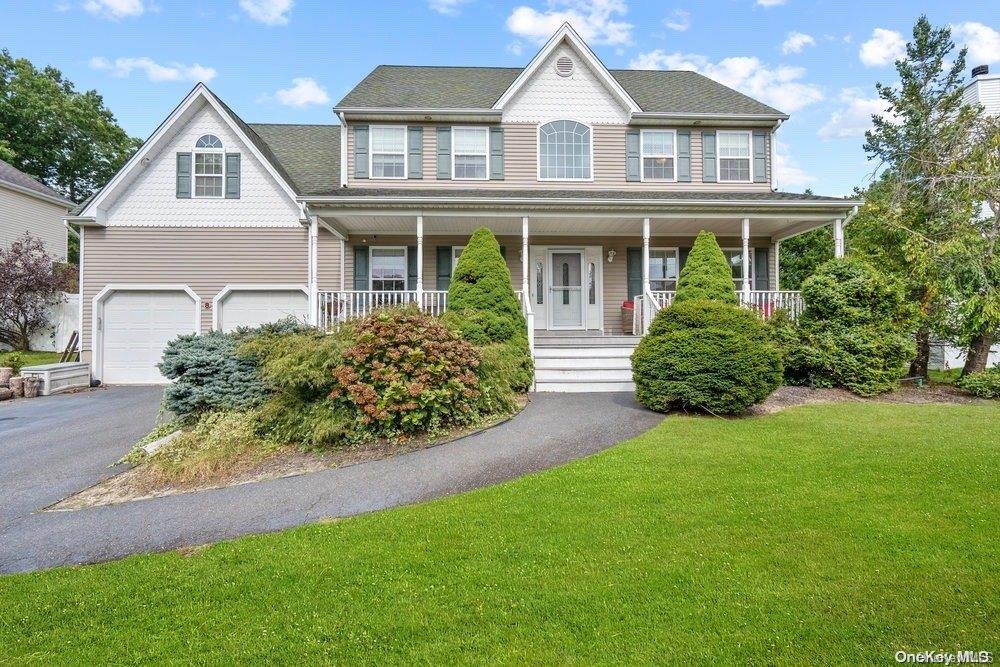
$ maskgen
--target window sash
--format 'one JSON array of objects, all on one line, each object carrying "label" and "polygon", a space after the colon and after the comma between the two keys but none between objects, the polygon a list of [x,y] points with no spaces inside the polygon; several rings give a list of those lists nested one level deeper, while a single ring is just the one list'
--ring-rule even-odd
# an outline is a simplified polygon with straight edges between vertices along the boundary
[{"label": "window sash", "polygon": [[640,151],[643,181],[663,181],[672,182],[676,180],[676,132],[672,130],[642,130],[640,134]]},{"label": "window sash", "polygon": [[[742,283],[743,279],[742,270],[742,263],[743,253],[742,249],[724,248],[723,252],[730,266],[733,281],[737,290],[742,289]],[[755,281],[754,250],[752,247],[749,253],[749,279],[752,287]]]},{"label": "window sash", "polygon": [[370,173],[372,178],[399,179],[406,179],[406,166],[407,126],[372,126],[370,133]]},{"label": "window sash", "polygon": [[650,289],[654,291],[675,291],[679,274],[679,258],[677,248],[650,248],[648,272],[650,283]]},{"label": "window sash", "polygon": [[222,152],[194,152],[194,197],[219,198],[223,196],[223,181],[224,177],[223,156]]},{"label": "window sash", "polygon": [[374,291],[405,291],[408,274],[407,249],[403,247],[372,247],[369,251],[369,281],[370,289]]},{"label": "window sash", "polygon": [[720,182],[752,182],[752,172],[751,133],[743,131],[718,131],[717,136],[717,143],[718,177]]},{"label": "window sash", "polygon": [[452,258],[451,265],[451,272],[453,276],[456,268],[461,255],[465,248],[465,246],[452,246],[451,253]]},{"label": "window sash", "polygon": [[592,135],[589,127],[576,121],[566,120],[558,120],[541,125],[538,130],[538,180],[556,180],[560,181],[579,180],[592,180]]}]

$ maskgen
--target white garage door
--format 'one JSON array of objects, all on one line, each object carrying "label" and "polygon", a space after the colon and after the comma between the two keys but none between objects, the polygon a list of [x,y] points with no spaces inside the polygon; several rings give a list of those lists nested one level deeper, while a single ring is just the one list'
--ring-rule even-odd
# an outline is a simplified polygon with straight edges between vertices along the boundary
[{"label": "white garage door", "polygon": [[194,332],[194,300],[184,291],[121,291],[113,293],[104,301],[103,312],[102,381],[106,384],[153,384],[168,382],[156,367],[167,343],[181,334]]},{"label": "white garage door", "polygon": [[231,331],[239,327],[256,327],[262,324],[274,322],[291,316],[301,322],[308,322],[308,297],[302,290],[236,290],[229,293],[220,303],[219,323],[222,330]]}]

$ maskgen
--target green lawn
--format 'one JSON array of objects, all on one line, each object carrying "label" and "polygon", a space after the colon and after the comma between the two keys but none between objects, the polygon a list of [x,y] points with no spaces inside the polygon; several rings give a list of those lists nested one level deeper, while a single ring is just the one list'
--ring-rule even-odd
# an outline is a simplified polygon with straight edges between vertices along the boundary
[{"label": "green lawn", "polygon": [[[30,351],[26,352],[20,352],[24,366],[32,366],[59,362],[61,356],[61,352],[51,352]],[[6,365],[6,358],[13,352],[0,352],[0,366]]]},{"label": "green lawn", "polygon": [[107,663],[181,660],[197,654],[202,662],[325,661],[344,663],[555,662],[879,663],[890,664],[895,650],[1000,649],[1000,406],[937,406],[842,404],[798,408],[764,418],[736,420],[670,416],[660,427],[603,454],[507,484],[425,504],[217,545],[195,553],[135,557],[116,563],[0,578],[0,650],[12,661]]}]

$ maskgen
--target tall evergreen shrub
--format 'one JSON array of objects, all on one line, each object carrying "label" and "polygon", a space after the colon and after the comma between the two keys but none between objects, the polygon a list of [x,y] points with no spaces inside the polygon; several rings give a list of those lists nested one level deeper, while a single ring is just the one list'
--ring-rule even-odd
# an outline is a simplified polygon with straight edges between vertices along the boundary
[{"label": "tall evergreen shrub", "polygon": [[738,300],[734,288],[731,268],[713,233],[702,230],[699,234],[689,254],[679,277],[676,296],[673,302],[708,299],[725,303],[737,304]]}]

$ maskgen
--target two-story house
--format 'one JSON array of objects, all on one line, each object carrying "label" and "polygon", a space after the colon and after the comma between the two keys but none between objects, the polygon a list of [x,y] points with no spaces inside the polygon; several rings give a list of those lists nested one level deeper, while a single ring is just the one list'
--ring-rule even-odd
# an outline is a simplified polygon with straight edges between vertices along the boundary
[{"label": "two-story house", "polygon": [[[247,124],[202,84],[195,87],[120,173],[71,219],[84,227],[82,279],[83,358],[91,358],[95,375],[108,383],[160,381],[154,366],[165,343],[179,333],[254,324],[290,313],[324,328],[380,305],[415,302],[435,314],[444,311],[452,269],[471,231],[485,224],[498,236],[533,335],[541,389],[628,389],[627,351],[654,311],[669,302],[694,236],[703,229],[715,232],[732,264],[734,286],[749,307],[798,307],[797,295],[778,291],[778,243],[820,225],[835,224],[841,253],[843,221],[860,202],[774,190],[774,134],[787,115],[698,74],[684,71],[608,70],[567,23],[521,68],[379,66],[334,107],[337,125]],[[567,349],[543,355],[546,345],[589,347],[610,342],[584,374]],[[550,370],[541,358],[555,357]]]}]

